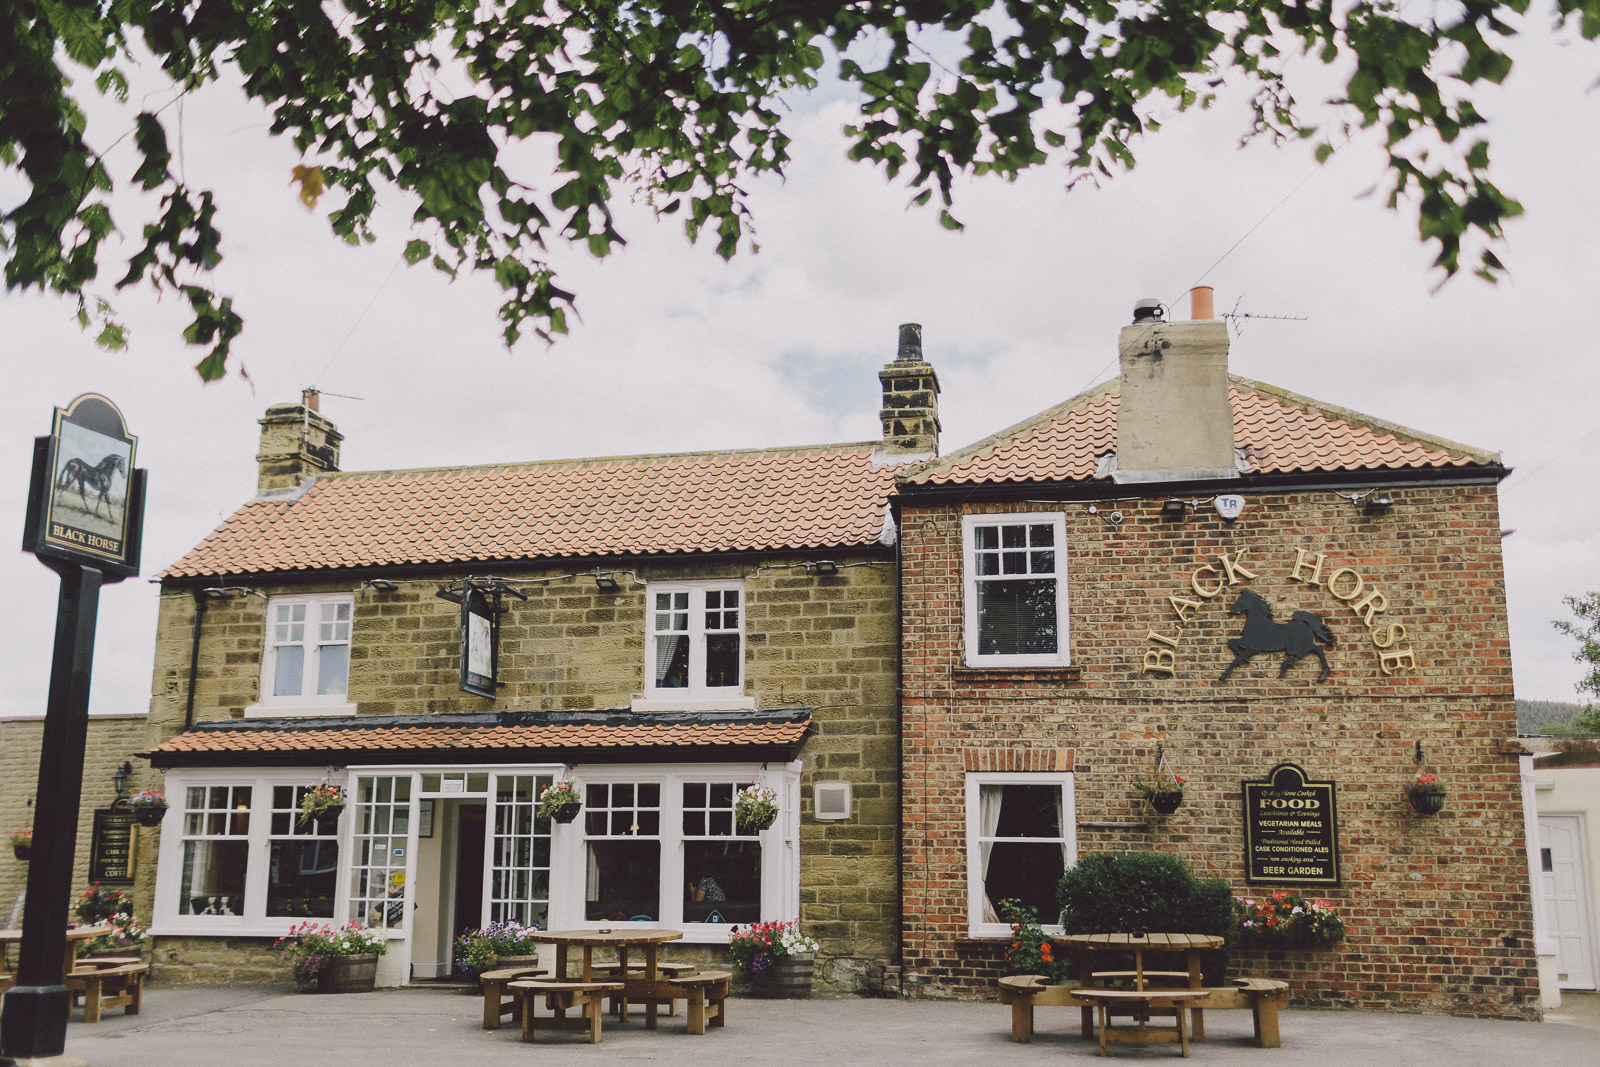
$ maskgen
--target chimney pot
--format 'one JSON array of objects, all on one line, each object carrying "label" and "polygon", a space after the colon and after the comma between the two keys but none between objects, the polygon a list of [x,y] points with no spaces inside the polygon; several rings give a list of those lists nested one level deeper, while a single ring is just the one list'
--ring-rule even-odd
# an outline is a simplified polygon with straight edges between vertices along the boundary
[{"label": "chimney pot", "polygon": [[906,323],[899,326],[899,341],[896,362],[923,362],[922,341],[922,325],[917,323]]},{"label": "chimney pot", "polygon": [[315,412],[319,411],[319,391],[314,388],[307,388],[302,391],[302,402],[304,407],[311,412]]},{"label": "chimney pot", "polygon": [[1190,289],[1191,309],[1191,320],[1210,320],[1214,318],[1213,287],[1207,286],[1196,286]]},{"label": "chimney pot", "polygon": [[1161,302],[1154,298],[1146,298],[1136,301],[1133,314],[1133,323],[1138,324],[1161,321],[1163,314]]}]

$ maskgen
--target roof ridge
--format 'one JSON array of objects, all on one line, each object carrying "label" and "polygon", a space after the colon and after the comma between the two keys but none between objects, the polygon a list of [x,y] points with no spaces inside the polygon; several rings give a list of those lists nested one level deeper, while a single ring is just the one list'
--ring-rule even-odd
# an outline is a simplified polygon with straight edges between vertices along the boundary
[{"label": "roof ridge", "polygon": [[1113,392],[1120,392],[1120,377],[1113,377],[1024,420],[946,455],[933,458],[899,473],[896,478],[897,484],[930,477],[992,450],[1012,443],[1039,426],[1050,423],[1059,417],[1101,400]]},{"label": "roof ridge", "polygon": [[1499,452],[1482,449],[1381,419],[1344,407],[1316,400],[1288,389],[1230,373],[1229,382],[1249,391],[1269,396],[1294,406],[1338,419],[1350,425],[1388,434],[1402,440],[1448,452],[1463,454],[1484,465],[1503,465]]},{"label": "roof ridge", "polygon": [[583,464],[608,464],[647,460],[690,460],[709,457],[723,457],[817,453],[833,453],[844,454],[871,450],[882,446],[881,440],[860,442],[839,442],[757,448],[727,448],[680,452],[645,453],[467,464],[421,467],[319,472],[317,478],[325,480],[351,480],[364,477],[386,477],[404,475],[499,470],[536,467],[549,468],[573,466]]}]

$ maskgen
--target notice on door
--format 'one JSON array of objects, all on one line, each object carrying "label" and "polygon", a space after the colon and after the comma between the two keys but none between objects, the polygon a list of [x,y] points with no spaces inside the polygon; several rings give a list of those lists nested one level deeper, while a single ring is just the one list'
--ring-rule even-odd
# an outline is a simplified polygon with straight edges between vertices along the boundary
[{"label": "notice on door", "polygon": [[1242,781],[1246,856],[1246,882],[1252,884],[1333,885],[1339,884],[1337,814],[1334,782],[1309,780],[1304,770],[1291,762],[1277,765],[1265,779]]}]

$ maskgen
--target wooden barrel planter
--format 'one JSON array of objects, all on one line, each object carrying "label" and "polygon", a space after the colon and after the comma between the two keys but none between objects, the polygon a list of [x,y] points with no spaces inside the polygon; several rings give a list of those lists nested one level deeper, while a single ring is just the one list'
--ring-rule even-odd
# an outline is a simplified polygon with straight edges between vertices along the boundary
[{"label": "wooden barrel planter", "polygon": [[349,993],[370,992],[374,991],[378,958],[377,954],[335,957],[328,960],[318,975],[315,991],[319,993]]},{"label": "wooden barrel planter", "polygon": [[803,955],[782,957],[763,972],[751,975],[751,990],[754,995],[765,998],[808,998],[812,990],[814,955]]}]

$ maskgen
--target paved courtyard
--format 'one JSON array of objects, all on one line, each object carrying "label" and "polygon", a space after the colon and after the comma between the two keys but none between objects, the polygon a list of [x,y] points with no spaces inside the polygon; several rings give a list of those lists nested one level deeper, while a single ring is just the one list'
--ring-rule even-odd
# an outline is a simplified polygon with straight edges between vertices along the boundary
[{"label": "paved courtyard", "polygon": [[[1026,1067],[1097,1055],[1097,1045],[1078,1038],[1075,1009],[1039,1009],[1036,1041],[1025,1046],[1009,1042],[1009,1009],[993,1003],[850,999],[730,1001],[728,1026],[699,1038],[684,1034],[682,1016],[663,1019],[659,1031],[646,1031],[638,1015],[619,1028],[608,1020],[602,1045],[590,1046],[577,1035],[541,1033],[535,1047],[522,1043],[514,1026],[491,1032],[480,1029],[480,999],[445,990],[397,990],[342,996],[288,995],[256,988],[214,987],[148,990],[143,1015],[128,1018],[112,1011],[101,1024],[70,1023],[67,1055],[99,1067],[195,1065],[225,1067],[314,1063],[397,1065],[542,1065],[635,1063],[732,1064],[936,1064]],[[1290,1010],[1281,1017],[1283,1048],[1266,1051],[1253,1046],[1248,1012],[1210,1012],[1206,1018],[1207,1040],[1193,1045],[1191,1062],[1269,1067],[1288,1063],[1315,1067],[1420,1062],[1449,1067],[1478,1064],[1591,1065],[1600,1060],[1600,996],[1569,994],[1562,1009],[1541,1024],[1386,1013]],[[1165,1063],[1178,1057],[1175,1045],[1114,1048],[1112,1060]]]}]

